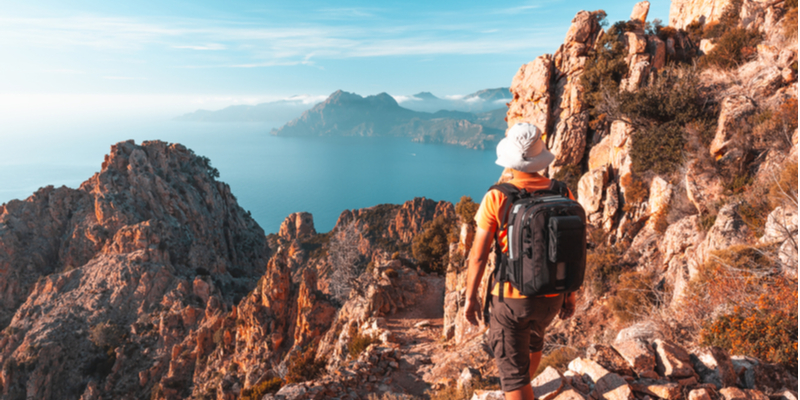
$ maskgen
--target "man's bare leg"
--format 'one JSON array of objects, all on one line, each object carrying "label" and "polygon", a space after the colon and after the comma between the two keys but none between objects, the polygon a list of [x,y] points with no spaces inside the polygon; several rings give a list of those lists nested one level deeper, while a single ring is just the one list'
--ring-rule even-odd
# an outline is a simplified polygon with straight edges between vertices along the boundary
[{"label": "man's bare leg", "polygon": [[526,385],[521,388],[511,392],[505,392],[504,396],[506,400],[534,400],[534,396],[531,385]]},{"label": "man's bare leg", "polygon": [[542,357],[542,353],[543,352],[540,351],[536,352],[530,353],[529,357],[530,361],[530,368],[529,370],[530,378],[532,381],[538,368]]}]

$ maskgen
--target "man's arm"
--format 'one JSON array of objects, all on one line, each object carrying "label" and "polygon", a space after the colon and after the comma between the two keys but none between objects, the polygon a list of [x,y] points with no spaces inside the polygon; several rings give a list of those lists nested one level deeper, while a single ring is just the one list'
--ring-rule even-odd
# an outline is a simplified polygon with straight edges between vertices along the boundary
[{"label": "man's arm", "polygon": [[491,232],[478,226],[470,254],[467,277],[466,298],[464,310],[467,321],[474,325],[478,325],[478,321],[481,311],[481,305],[478,299],[478,291],[483,275],[490,251],[493,238]]}]

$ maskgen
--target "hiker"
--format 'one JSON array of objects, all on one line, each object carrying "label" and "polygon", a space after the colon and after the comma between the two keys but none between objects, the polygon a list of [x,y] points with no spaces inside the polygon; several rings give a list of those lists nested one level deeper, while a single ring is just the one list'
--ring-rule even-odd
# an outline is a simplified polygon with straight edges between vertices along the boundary
[{"label": "hiker", "polygon": [[[541,360],[545,330],[558,313],[562,320],[571,317],[575,311],[576,299],[575,292],[552,294],[528,297],[524,295],[508,281],[502,282],[495,280],[491,292],[491,315],[489,331],[489,339],[494,355],[506,399],[534,399],[530,382]],[[478,297],[478,290],[495,235],[504,254],[501,258],[505,258],[508,252],[507,228],[502,213],[507,210],[507,196],[494,186],[484,197],[475,217],[477,229],[469,259],[465,308],[465,317],[470,324],[477,325],[481,307]],[[509,129],[507,136],[497,146],[497,164],[504,167],[512,173],[513,177],[508,183],[519,189],[524,189],[529,193],[539,190],[551,189],[551,180],[539,174],[554,160],[555,156],[547,150],[543,141],[541,131],[532,124],[518,123]],[[574,201],[574,197],[565,185],[561,184],[563,195]],[[581,284],[584,276],[582,271],[580,277]],[[583,234],[585,247],[585,229]]]}]

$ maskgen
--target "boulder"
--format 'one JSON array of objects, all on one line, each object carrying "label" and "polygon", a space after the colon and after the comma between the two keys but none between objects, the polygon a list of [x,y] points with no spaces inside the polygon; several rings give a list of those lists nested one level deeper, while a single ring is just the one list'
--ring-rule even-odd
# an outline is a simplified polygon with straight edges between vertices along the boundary
[{"label": "boulder", "polygon": [[675,400],[681,398],[682,392],[681,386],[678,383],[660,380],[653,380],[646,379],[634,381],[630,385],[634,391],[640,393],[657,397],[662,399],[671,400]]},{"label": "boulder", "polygon": [[754,93],[758,96],[767,97],[772,95],[784,82],[784,78],[781,69],[773,65],[760,69],[751,80],[750,84]]},{"label": "boulder", "polygon": [[605,200],[603,206],[603,226],[606,231],[610,232],[615,224],[617,214],[619,210],[619,191],[616,183],[612,183],[606,190]]},{"label": "boulder", "polygon": [[542,400],[551,400],[560,394],[565,385],[565,380],[557,370],[549,366],[531,382],[535,398]]},{"label": "boulder", "polygon": [[742,390],[738,388],[734,387],[730,387],[726,388],[722,388],[719,392],[721,399],[728,400],[750,400],[747,394]]},{"label": "boulder", "polygon": [[473,390],[473,382],[480,379],[481,375],[480,371],[474,368],[465,367],[459,377],[457,381],[457,385],[458,389],[467,393]]},{"label": "boulder", "polygon": [[310,237],[316,234],[312,214],[307,212],[298,212],[289,215],[282,223],[278,233],[280,237],[288,241]]},{"label": "boulder", "polygon": [[797,377],[787,372],[786,369],[776,364],[763,363],[754,358],[743,356],[734,356],[730,359],[737,374],[739,386],[748,389],[754,389],[769,392],[774,392],[786,388],[796,388],[798,384]]},{"label": "boulder", "polygon": [[587,215],[594,213],[600,210],[603,196],[603,190],[608,180],[608,172],[607,168],[603,167],[588,172],[581,177],[578,186],[578,201],[584,208]]},{"label": "boulder", "polygon": [[692,376],[696,373],[693,368],[689,354],[682,348],[672,343],[660,339],[656,339],[653,344],[656,355],[656,371],[662,376],[670,378],[683,378]]},{"label": "boulder", "polygon": [[586,353],[587,357],[599,364],[611,372],[626,376],[631,376],[635,374],[628,363],[613,347],[601,344],[593,344],[587,348]]},{"label": "boulder", "polygon": [[550,85],[552,80],[553,66],[553,55],[545,54],[537,58],[533,61],[521,67],[513,79],[510,88],[513,97],[507,112],[507,122],[509,127],[519,122],[527,122],[537,126],[543,133],[548,134],[548,116],[550,115],[551,97]]},{"label": "boulder", "polygon": [[[756,108],[756,103],[751,99],[742,95],[736,95],[727,97],[721,101],[721,109],[715,136],[710,145],[709,150],[712,156],[721,157],[726,152],[734,137],[734,133],[742,118],[753,112]],[[777,76],[780,77],[779,71]]]},{"label": "boulder", "polygon": [[798,229],[798,213],[796,207],[786,207],[778,206],[768,215],[763,234],[759,241],[766,244],[782,242],[793,237],[797,237]]},{"label": "boulder", "polygon": [[704,388],[700,388],[698,389],[694,389],[690,391],[688,396],[688,400],[712,400],[711,393],[708,389]]},{"label": "boulder", "polygon": [[655,176],[652,181],[649,190],[648,211],[651,217],[648,222],[652,227],[657,219],[652,217],[662,214],[666,214],[669,210],[670,201],[672,196],[673,189],[672,185],[659,176]]},{"label": "boulder", "polygon": [[632,12],[630,16],[630,21],[638,23],[644,26],[649,12],[650,5],[650,1],[643,1],[634,5]]},{"label": "boulder", "polygon": [[707,54],[711,51],[716,47],[716,45],[712,40],[708,39],[701,39],[699,46],[699,49],[702,54]]},{"label": "boulder", "polygon": [[703,383],[707,383],[714,384],[717,388],[721,388],[735,386],[737,381],[737,376],[730,358],[720,347],[710,347],[712,348],[702,349],[696,353],[690,356],[695,370]]},{"label": "boulder", "polygon": [[631,388],[628,384],[626,380],[619,375],[610,372],[595,362],[591,360],[583,358],[578,358],[569,363],[569,369],[582,376],[588,376],[594,384],[594,389],[596,393],[600,398],[608,400],[634,400],[635,397]]},{"label": "boulder", "polygon": [[660,39],[656,36],[648,36],[647,41],[648,53],[651,54],[651,67],[654,72],[661,69],[665,66],[666,62],[666,46],[665,42]]},{"label": "boulder", "polygon": [[503,392],[500,390],[476,390],[473,394],[472,400],[504,400],[505,398]]},{"label": "boulder", "polygon": [[734,245],[747,244],[752,237],[752,232],[742,219],[738,212],[740,205],[739,203],[731,203],[724,206],[719,210],[714,224],[708,232],[706,239],[707,246],[705,250],[709,252],[718,250],[722,250]]},{"label": "boulder", "polygon": [[643,34],[632,32],[625,32],[625,42],[628,49],[628,53],[632,55],[640,53],[645,53],[647,46],[647,37]]},{"label": "boulder", "polygon": [[586,400],[586,397],[580,392],[574,388],[567,386],[559,395],[554,398],[554,400]]},{"label": "boulder", "polygon": [[655,354],[652,348],[643,340],[637,338],[625,339],[627,340],[615,341],[613,346],[617,351],[626,361],[633,371],[640,376],[646,376],[653,377],[654,372],[656,365]]},{"label": "boulder", "polygon": [[686,194],[690,202],[694,205],[698,212],[704,214],[709,212],[709,206],[717,202],[721,197],[723,192],[723,188],[721,180],[715,169],[696,160],[689,163],[685,177],[685,184]]}]

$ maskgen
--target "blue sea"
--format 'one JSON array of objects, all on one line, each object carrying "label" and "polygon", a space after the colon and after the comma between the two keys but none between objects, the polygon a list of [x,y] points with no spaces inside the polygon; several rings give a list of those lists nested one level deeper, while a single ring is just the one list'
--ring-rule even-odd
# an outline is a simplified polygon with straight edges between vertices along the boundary
[{"label": "blue sea", "polygon": [[26,198],[39,188],[47,185],[76,187],[100,170],[104,156],[115,142],[133,139],[137,142],[154,139],[180,143],[209,158],[221,175],[219,179],[229,184],[240,205],[250,212],[266,233],[275,233],[286,216],[303,210],[313,214],[317,231],[324,232],[331,230],[342,210],[363,208],[385,203],[399,204],[417,197],[456,202],[464,195],[471,196],[477,203],[500,175],[502,168],[494,164],[494,150],[478,151],[450,145],[412,143],[409,139],[389,138],[298,138],[274,137],[268,133],[274,125],[259,123],[206,123],[163,120],[110,120],[102,122],[70,122],[61,124],[25,123],[7,125],[0,134],[0,203]]}]

